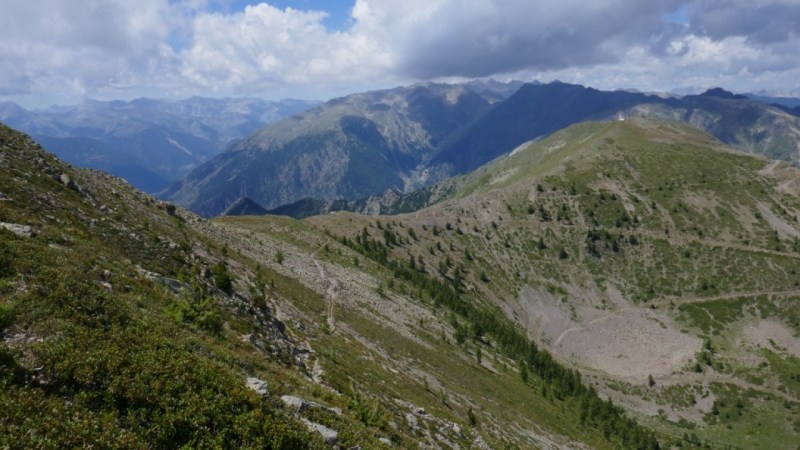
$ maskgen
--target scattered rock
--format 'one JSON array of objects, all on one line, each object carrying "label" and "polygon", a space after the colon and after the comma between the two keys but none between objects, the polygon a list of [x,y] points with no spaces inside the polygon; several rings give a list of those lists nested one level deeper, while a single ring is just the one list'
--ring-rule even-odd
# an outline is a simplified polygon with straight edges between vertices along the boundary
[{"label": "scattered rock", "polygon": [[73,191],[77,193],[82,197],[90,201],[94,205],[96,205],[96,201],[93,197],[89,192],[85,190],[73,180],[72,180],[70,176],[65,173],[61,173],[58,179],[64,186]]},{"label": "scattered rock", "polygon": [[69,189],[74,191],[84,196],[84,194],[82,190],[79,185],[72,180],[70,176],[65,173],[62,173],[59,179],[63,185]]},{"label": "scattered rock", "polygon": [[491,450],[491,448],[480,435],[477,435],[473,442],[473,448],[484,450]]},{"label": "scattered rock", "polygon": [[137,270],[147,278],[153,281],[157,282],[170,289],[172,293],[177,295],[181,293],[185,287],[184,283],[181,282],[175,279],[169,278],[157,273],[148,271],[142,268],[137,266]]},{"label": "scattered rock", "polygon": [[338,432],[334,430],[329,428],[324,425],[313,422],[303,418],[302,420],[306,425],[310,431],[315,431],[321,434],[323,438],[327,444],[332,445],[336,443],[338,439]]},{"label": "scattered rock", "polygon": [[31,227],[27,225],[15,224],[10,223],[0,222],[0,228],[3,228],[19,236],[24,237],[32,237],[32,231]]},{"label": "scattered rock", "polygon": [[341,408],[335,407],[327,407],[318,403],[293,396],[285,395],[280,398],[286,407],[294,410],[295,414],[300,413],[310,408],[316,408],[338,416],[342,414]]},{"label": "scattered rock", "polygon": [[302,412],[309,408],[313,406],[313,403],[300,398],[293,396],[285,395],[281,397],[281,401],[289,408],[294,409],[296,413]]},{"label": "scattered rock", "polygon": [[109,283],[101,280],[100,285],[105,288],[110,292],[113,291],[113,287],[112,284]]},{"label": "scattered rock", "polygon": [[258,378],[252,377],[248,377],[246,381],[247,386],[252,389],[257,393],[261,395],[267,395],[268,391],[268,386],[267,382]]},{"label": "scattered rock", "polygon": [[415,431],[418,429],[418,422],[416,417],[411,413],[407,413],[405,416],[406,421],[411,428]]},{"label": "scattered rock", "polygon": [[380,442],[387,445],[392,445],[392,441],[390,439],[385,437],[382,437],[378,439],[379,441]]},{"label": "scattered rock", "polygon": [[259,339],[255,334],[249,334],[242,337],[243,342],[248,342],[254,346],[263,353],[267,353],[268,349],[263,340]]}]

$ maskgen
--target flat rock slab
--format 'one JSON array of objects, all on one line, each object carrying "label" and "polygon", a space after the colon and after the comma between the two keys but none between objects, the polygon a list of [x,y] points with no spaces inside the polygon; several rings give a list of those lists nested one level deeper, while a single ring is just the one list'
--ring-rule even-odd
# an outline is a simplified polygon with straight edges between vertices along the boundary
[{"label": "flat rock slab", "polygon": [[318,432],[322,436],[326,443],[332,445],[336,443],[338,439],[338,433],[337,431],[327,427],[324,425],[313,422],[306,419],[302,419],[310,431],[314,431]]},{"label": "flat rock slab", "polygon": [[27,225],[16,224],[10,223],[0,222],[0,227],[9,231],[19,236],[24,237],[31,237],[32,233],[31,227]]},{"label": "flat rock slab", "polygon": [[248,377],[246,381],[247,387],[252,389],[257,393],[261,395],[266,395],[268,392],[268,387],[267,382],[258,378],[252,377]]}]

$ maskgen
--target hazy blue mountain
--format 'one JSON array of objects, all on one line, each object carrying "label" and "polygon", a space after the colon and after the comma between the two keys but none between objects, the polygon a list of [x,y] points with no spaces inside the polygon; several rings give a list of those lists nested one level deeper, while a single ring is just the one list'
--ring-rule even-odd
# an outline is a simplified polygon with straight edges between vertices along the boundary
[{"label": "hazy blue mountain", "polygon": [[631,109],[626,113],[652,118],[682,121],[708,132],[737,150],[766,156],[772,159],[786,160],[795,165],[800,165],[800,116],[789,113],[782,107],[771,105],[739,95],[732,94],[721,89],[712,89],[702,94],[683,97],[678,103],[670,102],[643,104]]},{"label": "hazy blue mountain", "polygon": [[754,100],[760,101],[764,103],[784,106],[790,109],[800,107],[800,98],[796,97],[772,96],[760,94],[746,93],[742,95]]},{"label": "hazy blue mountain", "polygon": [[276,102],[249,98],[218,99],[193,97],[185,100],[162,100],[143,98],[130,101],[102,101],[88,100],[73,106],[54,106],[44,110],[30,111],[10,102],[0,104],[0,121],[31,134],[49,150],[73,164],[80,166],[101,169],[126,179],[136,186],[149,192],[156,192],[162,189],[171,181],[178,179],[237,140],[247,136],[265,124],[296,113],[313,106],[315,102],[284,100]]}]

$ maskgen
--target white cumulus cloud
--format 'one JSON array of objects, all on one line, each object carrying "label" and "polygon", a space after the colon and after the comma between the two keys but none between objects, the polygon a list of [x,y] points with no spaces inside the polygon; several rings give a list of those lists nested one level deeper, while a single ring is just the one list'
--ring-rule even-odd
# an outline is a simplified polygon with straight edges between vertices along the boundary
[{"label": "white cumulus cloud", "polygon": [[181,54],[181,75],[188,81],[203,88],[226,91],[234,90],[257,91],[280,85],[336,85],[360,82],[369,78],[385,76],[391,66],[391,56],[367,35],[353,31],[330,31],[321,24],[326,14],[316,11],[282,10],[266,4],[245,7],[243,12],[230,15],[214,14],[200,14],[193,21],[193,44]]},{"label": "white cumulus cloud", "polygon": [[376,87],[385,87],[421,79],[452,79],[490,76],[559,79],[606,88],[670,89],[675,87],[720,85],[735,89],[797,89],[800,63],[800,2],[796,0],[539,0],[353,0],[349,21],[341,30],[325,27],[326,12],[276,7],[266,1],[235,10],[229,0],[39,0],[5,1],[0,18],[0,98],[31,99],[102,97],[216,95],[248,95],[322,97]]}]

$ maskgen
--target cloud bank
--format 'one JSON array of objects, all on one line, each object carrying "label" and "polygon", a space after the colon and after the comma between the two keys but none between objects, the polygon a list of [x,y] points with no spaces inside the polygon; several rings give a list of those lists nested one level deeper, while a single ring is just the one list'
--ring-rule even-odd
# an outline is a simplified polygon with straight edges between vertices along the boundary
[{"label": "cloud bank", "polygon": [[800,73],[800,2],[796,0],[602,0],[552,0],[532,2],[528,0],[355,0],[349,9],[351,19],[343,30],[325,27],[326,12],[278,7],[258,2],[237,11],[215,12],[208,0],[75,0],[29,0],[5,5],[0,26],[0,97],[44,102],[48,99],[123,98],[136,96],[243,95],[317,97],[420,80],[482,77],[559,79],[606,88],[628,87],[650,90],[720,85],[739,90],[797,90]]}]

